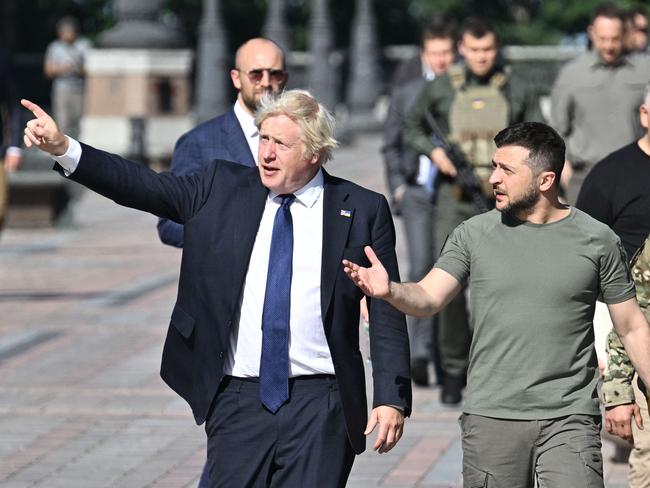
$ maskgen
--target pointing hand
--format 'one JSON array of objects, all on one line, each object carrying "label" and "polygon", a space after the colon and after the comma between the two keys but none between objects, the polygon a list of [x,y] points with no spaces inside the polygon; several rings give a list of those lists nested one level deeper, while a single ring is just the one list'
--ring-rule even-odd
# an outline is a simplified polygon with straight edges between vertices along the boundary
[{"label": "pointing hand", "polygon": [[68,148],[69,142],[67,138],[59,129],[55,121],[38,105],[26,99],[22,99],[21,104],[26,108],[31,111],[36,118],[27,122],[24,132],[24,142],[27,147],[37,146],[39,149],[52,155],[59,156],[65,154]]}]

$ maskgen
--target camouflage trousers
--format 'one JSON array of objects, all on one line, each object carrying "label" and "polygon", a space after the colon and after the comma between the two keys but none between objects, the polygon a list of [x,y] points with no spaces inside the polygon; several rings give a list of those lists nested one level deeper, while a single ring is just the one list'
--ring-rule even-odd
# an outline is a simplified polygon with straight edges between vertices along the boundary
[{"label": "camouflage trousers", "polygon": [[634,447],[630,454],[629,461],[630,469],[628,479],[630,488],[645,488],[650,487],[650,419],[647,400],[644,395],[639,389],[637,385],[637,379],[635,374],[633,385],[636,402],[640,407],[644,428],[643,430],[638,429],[635,422],[632,422],[632,426],[634,439]]}]

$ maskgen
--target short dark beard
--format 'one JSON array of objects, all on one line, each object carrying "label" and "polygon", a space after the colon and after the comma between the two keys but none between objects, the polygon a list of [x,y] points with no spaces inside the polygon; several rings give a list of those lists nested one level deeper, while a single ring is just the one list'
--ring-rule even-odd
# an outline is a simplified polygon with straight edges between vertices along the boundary
[{"label": "short dark beard", "polygon": [[[251,99],[247,99],[242,97],[244,103],[249,110],[250,110],[254,115],[259,107],[258,103],[255,98]],[[271,95],[275,98],[282,92],[279,90],[274,92],[272,88],[269,88],[265,93],[261,94],[260,99],[266,95]]]},{"label": "short dark beard", "polygon": [[523,196],[517,200],[510,203],[502,210],[503,213],[515,218],[522,214],[526,215],[530,213],[539,200],[540,196],[540,191],[533,185],[531,185]]}]

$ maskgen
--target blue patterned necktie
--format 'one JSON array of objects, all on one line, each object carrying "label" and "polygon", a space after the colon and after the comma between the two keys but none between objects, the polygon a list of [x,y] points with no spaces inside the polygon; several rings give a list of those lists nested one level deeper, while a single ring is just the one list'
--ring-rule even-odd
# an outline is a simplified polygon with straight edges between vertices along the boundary
[{"label": "blue patterned necktie", "polygon": [[293,226],[290,207],[295,199],[295,195],[281,195],[282,201],[276,213],[273,226],[262,320],[262,349],[260,365],[260,401],[270,412],[275,413],[288,399],[289,355],[288,351],[289,343],[290,301],[292,272],[293,236]]}]

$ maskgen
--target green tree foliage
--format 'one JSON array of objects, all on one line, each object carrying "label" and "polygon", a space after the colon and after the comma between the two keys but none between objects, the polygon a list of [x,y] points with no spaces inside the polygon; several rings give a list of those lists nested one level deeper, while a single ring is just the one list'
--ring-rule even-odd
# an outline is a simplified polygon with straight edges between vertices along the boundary
[{"label": "green tree foliage", "polygon": [[[373,0],[377,23],[376,27],[381,45],[418,43],[418,27],[434,14],[444,13],[457,22],[470,15],[486,17],[494,22],[506,44],[554,44],[565,35],[584,32],[597,1],[592,0]],[[55,36],[55,23],[62,15],[73,15],[81,21],[83,34],[92,40],[115,22],[111,0],[2,0],[0,4],[0,45],[8,46],[16,52],[41,52]],[[260,33],[264,22],[267,0],[221,0],[222,15],[232,49],[244,40]],[[163,20],[180,28],[184,33],[189,46],[195,46],[203,0],[167,0],[160,16]],[[287,20],[291,30],[291,41],[294,49],[307,49],[310,0],[287,0]],[[335,35],[336,46],[344,48],[349,44],[350,26],[355,4],[354,0],[329,0]],[[633,0],[619,0],[615,2],[626,9],[637,2]]]},{"label": "green tree foliage", "polygon": [[[425,20],[434,13],[444,12],[459,20],[471,15],[488,18],[495,24],[505,44],[554,44],[564,36],[584,32],[589,22],[590,17],[596,6],[603,2],[592,0],[482,0],[412,0],[408,3],[411,14],[421,22]],[[623,8],[628,8],[639,3],[632,0],[620,0],[612,2]]]}]

